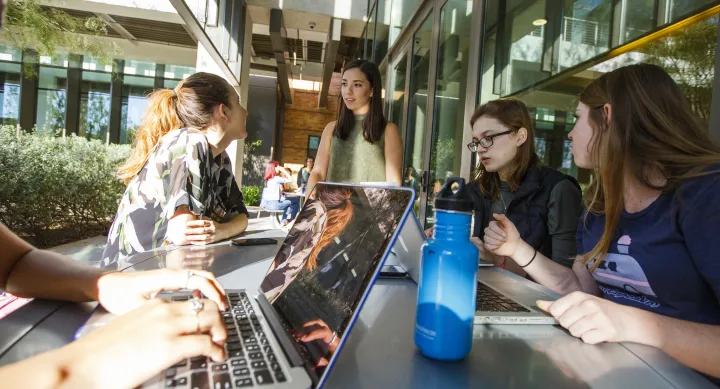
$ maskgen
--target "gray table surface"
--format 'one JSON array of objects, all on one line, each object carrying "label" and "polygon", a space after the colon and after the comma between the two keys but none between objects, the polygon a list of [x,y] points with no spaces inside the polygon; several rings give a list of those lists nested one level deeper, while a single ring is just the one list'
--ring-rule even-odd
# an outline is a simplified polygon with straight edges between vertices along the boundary
[{"label": "gray table surface", "polygon": [[[488,325],[475,327],[472,352],[464,361],[451,363],[431,360],[420,355],[414,345],[413,332],[417,286],[411,280],[381,279],[374,286],[331,372],[325,387],[330,388],[637,388],[718,388],[705,378],[656,349],[633,344],[615,344],[587,345],[555,326],[508,326]],[[227,289],[245,288],[251,293],[255,291],[280,245],[239,247],[224,242],[202,248],[183,248],[141,256],[124,264],[125,271],[140,271],[169,266],[188,266],[212,271]],[[70,308],[56,311],[47,324],[39,326],[28,334],[13,352],[0,358],[1,365],[62,345],[70,340],[69,331],[74,332],[87,314],[87,308]],[[283,238],[285,233],[273,230],[252,235]],[[481,269],[480,271],[504,271],[499,269]]]}]

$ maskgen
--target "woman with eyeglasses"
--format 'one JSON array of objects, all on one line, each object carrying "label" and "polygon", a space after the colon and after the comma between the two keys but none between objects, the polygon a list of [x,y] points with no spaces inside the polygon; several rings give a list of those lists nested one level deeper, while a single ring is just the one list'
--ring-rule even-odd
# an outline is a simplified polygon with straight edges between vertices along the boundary
[{"label": "woman with eyeglasses", "polygon": [[475,202],[473,240],[480,250],[481,260],[490,262],[524,276],[526,272],[510,258],[495,255],[485,248],[481,239],[494,214],[504,214],[516,224],[523,240],[552,260],[566,267],[571,267],[576,253],[575,233],[582,210],[582,197],[580,187],[575,179],[543,165],[535,152],[534,141],[534,126],[527,107],[518,99],[501,99],[488,102],[478,107],[471,119],[473,142],[467,145],[471,152],[477,153],[480,164],[474,178],[471,192]]},{"label": "woman with eyeglasses", "polygon": [[556,301],[538,301],[538,306],[552,314],[569,333],[590,344],[609,342],[632,342],[656,347],[690,367],[711,376],[716,384],[720,382],[720,204],[720,144],[711,139],[707,125],[701,122],[673,78],[657,65],[637,64],[616,69],[591,82],[580,95],[575,114],[577,122],[568,136],[572,143],[572,153],[577,166],[595,170],[595,178],[586,192],[587,214],[582,217],[577,230],[577,257],[571,270],[561,267],[522,241],[513,222],[498,214],[485,232],[484,241],[487,249],[514,259],[539,283],[565,296]]}]

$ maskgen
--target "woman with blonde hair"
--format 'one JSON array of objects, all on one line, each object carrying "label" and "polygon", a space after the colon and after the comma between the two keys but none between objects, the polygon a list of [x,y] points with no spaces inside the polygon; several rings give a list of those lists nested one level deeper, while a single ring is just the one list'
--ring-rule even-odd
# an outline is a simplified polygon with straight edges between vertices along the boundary
[{"label": "woman with blonde hair", "polygon": [[153,92],[149,97],[149,106],[137,133],[130,158],[119,170],[119,177],[128,185],[109,233],[106,247],[102,257],[102,265],[106,266],[138,253],[168,245],[203,245],[231,237],[245,231],[248,221],[248,213],[233,173],[230,158],[225,150],[233,140],[244,139],[247,135],[245,124],[247,112],[241,105],[236,91],[221,77],[207,73],[195,73],[184,80],[174,89],[164,89]]},{"label": "woman with blonde hair", "polygon": [[712,140],[671,77],[660,66],[639,64],[617,69],[593,81],[582,93],[575,113],[577,121],[570,135],[575,163],[581,167],[595,170],[595,179],[586,192],[587,214],[580,220],[577,232],[578,255],[571,270],[560,266],[522,240],[514,224],[499,214],[485,231],[485,247],[497,254],[511,257],[539,283],[566,296],[554,302],[540,301],[538,305],[551,314],[573,335],[590,344],[605,342],[634,342],[656,347],[696,370],[720,378],[720,281],[720,147]]}]

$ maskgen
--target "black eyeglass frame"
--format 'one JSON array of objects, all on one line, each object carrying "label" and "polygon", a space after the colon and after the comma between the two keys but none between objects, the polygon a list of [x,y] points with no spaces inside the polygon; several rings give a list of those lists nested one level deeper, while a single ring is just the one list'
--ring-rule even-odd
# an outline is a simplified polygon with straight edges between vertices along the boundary
[{"label": "black eyeglass frame", "polygon": [[487,148],[491,147],[493,144],[493,139],[496,137],[509,134],[516,131],[512,130],[506,131],[490,135],[482,138],[478,141],[474,141],[466,145],[469,150],[474,153],[477,152],[478,145]]}]

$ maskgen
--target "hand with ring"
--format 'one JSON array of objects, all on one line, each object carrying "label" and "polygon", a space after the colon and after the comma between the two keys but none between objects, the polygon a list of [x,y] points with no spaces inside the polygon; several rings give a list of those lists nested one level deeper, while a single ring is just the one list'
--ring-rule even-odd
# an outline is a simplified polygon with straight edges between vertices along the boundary
[{"label": "hand with ring", "polygon": [[223,310],[227,310],[227,299],[223,287],[211,273],[202,270],[161,269],[149,271],[129,273],[113,272],[104,274],[97,282],[97,301],[110,312],[116,314],[122,314],[138,307],[148,300],[153,299],[160,291],[172,291],[182,289],[198,290]]},{"label": "hand with ring", "polygon": [[[315,319],[304,324],[301,330],[310,327],[315,328],[312,330],[298,336],[298,340],[307,343],[316,340],[321,340],[328,345],[328,351],[331,356],[334,353],[340,342],[340,338],[336,332],[332,331],[324,321],[320,319]],[[327,358],[322,358],[317,362],[317,367],[327,366],[328,362]]]},{"label": "hand with ring", "polygon": [[156,299],[146,302],[134,310],[114,319],[107,324],[65,347],[63,357],[69,373],[64,384],[71,387],[131,388],[136,387],[157,374],[183,359],[204,355],[216,362],[223,362],[227,358],[223,346],[227,338],[227,333],[217,305],[213,301],[193,299],[180,302],[167,302],[161,299]]}]

